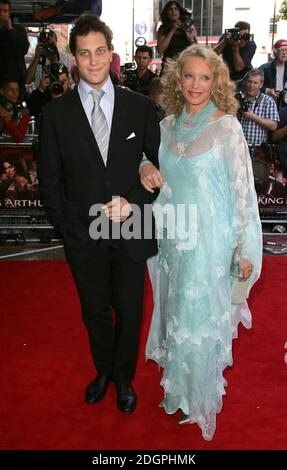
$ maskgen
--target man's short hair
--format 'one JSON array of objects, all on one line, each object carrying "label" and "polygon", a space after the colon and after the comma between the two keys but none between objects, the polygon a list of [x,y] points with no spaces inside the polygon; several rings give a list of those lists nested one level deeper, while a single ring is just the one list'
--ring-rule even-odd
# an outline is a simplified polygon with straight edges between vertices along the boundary
[{"label": "man's short hair", "polygon": [[[6,76],[8,77],[3,77],[0,81],[0,89],[4,89],[9,83],[17,83],[19,86],[19,81],[17,77],[11,76]],[[1,0],[0,3],[2,3]]]},{"label": "man's short hair", "polygon": [[253,69],[251,70],[250,70],[247,76],[247,80],[248,79],[253,76],[260,76],[262,83],[264,80],[264,72],[260,69]]},{"label": "man's short hair", "polygon": [[113,35],[111,30],[104,22],[100,20],[100,18],[95,15],[89,14],[83,14],[77,19],[73,28],[70,34],[69,43],[70,49],[73,55],[75,55],[76,49],[76,40],[77,36],[86,36],[91,32],[103,34],[106,40],[107,44],[109,50],[112,50],[112,39]]},{"label": "man's short hair", "polygon": [[0,0],[0,3],[5,4],[7,4],[9,7],[9,12],[11,12],[11,7],[12,9],[11,2],[10,0]]},{"label": "man's short hair", "polygon": [[143,46],[140,46],[136,49],[135,54],[135,55],[139,52],[147,52],[149,55],[151,60],[152,58],[152,48],[146,45],[141,45]]},{"label": "man's short hair", "polygon": [[241,29],[239,30],[243,30],[247,29],[249,33],[251,28],[251,27],[249,23],[244,21],[238,21],[234,26],[237,28]]}]

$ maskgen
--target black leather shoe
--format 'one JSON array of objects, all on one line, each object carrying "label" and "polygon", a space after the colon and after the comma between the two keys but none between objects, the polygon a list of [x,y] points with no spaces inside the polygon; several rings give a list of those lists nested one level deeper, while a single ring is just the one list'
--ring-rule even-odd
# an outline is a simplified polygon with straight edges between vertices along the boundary
[{"label": "black leather shoe", "polygon": [[95,380],[90,383],[87,388],[85,394],[85,402],[89,404],[93,404],[97,403],[103,399],[106,393],[109,384],[112,378],[108,375],[98,374]]},{"label": "black leather shoe", "polygon": [[117,396],[117,403],[118,409],[122,412],[127,413],[131,413],[135,410],[137,401],[137,397],[129,381],[118,381],[116,382]]}]

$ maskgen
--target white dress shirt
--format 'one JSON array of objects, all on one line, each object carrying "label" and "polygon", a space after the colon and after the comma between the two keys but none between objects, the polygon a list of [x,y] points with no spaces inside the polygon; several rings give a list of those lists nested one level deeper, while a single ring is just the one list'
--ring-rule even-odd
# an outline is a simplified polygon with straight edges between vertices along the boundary
[{"label": "white dress shirt", "polygon": [[[100,102],[100,106],[106,118],[109,128],[109,132],[111,132],[111,129],[113,113],[115,96],[114,87],[110,78],[110,76],[104,84],[101,89],[105,92]],[[92,95],[91,96],[90,92],[95,90],[86,82],[81,78],[78,85],[78,90],[81,101],[88,120],[91,126],[91,114],[93,109],[94,103]]]}]

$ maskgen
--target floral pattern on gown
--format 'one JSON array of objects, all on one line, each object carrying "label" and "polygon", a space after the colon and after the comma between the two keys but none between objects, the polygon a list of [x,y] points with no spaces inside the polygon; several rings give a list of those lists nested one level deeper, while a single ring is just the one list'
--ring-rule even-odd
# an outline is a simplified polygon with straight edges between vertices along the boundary
[{"label": "floral pattern on gown", "polygon": [[[216,413],[221,411],[226,382],[223,376],[224,367],[232,364],[232,338],[237,337],[237,327],[240,320],[246,328],[251,328],[251,316],[247,304],[231,305],[231,283],[230,268],[233,251],[240,239],[242,246],[242,255],[254,264],[252,283],[259,277],[262,257],[262,235],[250,158],[240,124],[234,116],[226,115],[216,120],[201,120],[197,126],[188,120],[184,111],[179,118],[168,117],[161,122],[162,135],[159,156],[161,172],[165,182],[154,208],[159,244],[159,252],[156,262],[153,284],[155,305],[146,350],[146,357],[154,360],[164,369],[161,384],[164,389],[164,398],[161,405],[170,415],[179,409],[201,428],[204,440],[212,440],[216,427]],[[166,219],[159,216],[160,210],[166,207],[177,207],[178,203],[196,207],[196,220],[188,220],[194,231],[192,242],[183,246],[178,238],[169,239]],[[183,224],[182,217],[177,217],[176,224]]]}]

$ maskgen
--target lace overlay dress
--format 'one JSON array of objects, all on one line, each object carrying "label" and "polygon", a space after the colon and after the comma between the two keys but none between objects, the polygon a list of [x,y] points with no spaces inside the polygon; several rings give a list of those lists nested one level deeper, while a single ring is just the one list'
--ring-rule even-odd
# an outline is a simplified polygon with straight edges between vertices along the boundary
[{"label": "lace overlay dress", "polygon": [[[155,360],[164,370],[161,384],[164,390],[164,398],[161,405],[169,415],[180,409],[200,426],[204,440],[212,440],[216,427],[216,413],[221,411],[226,382],[223,376],[224,367],[232,364],[232,338],[237,337],[237,327],[240,320],[246,328],[251,328],[251,317],[247,302],[236,306],[231,304],[231,284],[230,267],[233,251],[240,239],[242,246],[242,255],[250,260],[254,266],[252,284],[258,279],[261,269],[262,247],[261,227],[250,159],[247,146],[239,123],[235,117],[227,115],[212,121],[212,106],[189,118],[184,112],[177,120],[171,115],[161,122],[160,169],[165,182],[154,207],[159,244],[159,254],[156,260],[152,277],[155,305],[146,350],[146,358]],[[185,211],[175,210],[179,207],[186,207]],[[184,232],[189,235],[184,239]]]}]

